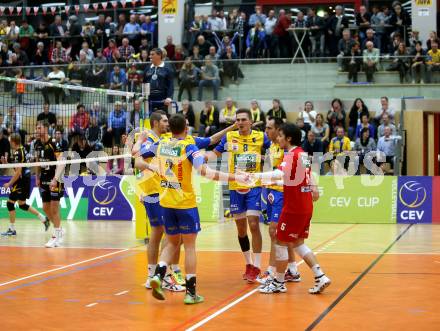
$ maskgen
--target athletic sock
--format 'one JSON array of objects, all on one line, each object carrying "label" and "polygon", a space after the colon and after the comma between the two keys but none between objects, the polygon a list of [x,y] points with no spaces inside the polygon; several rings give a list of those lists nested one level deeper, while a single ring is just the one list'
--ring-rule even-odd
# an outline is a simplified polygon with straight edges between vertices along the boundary
[{"label": "athletic sock", "polygon": [[261,253],[254,253],[254,266],[260,269],[261,269]]},{"label": "athletic sock", "polygon": [[289,269],[292,274],[297,274],[298,272],[297,265],[295,261],[293,262],[288,263],[288,271]]},{"label": "athletic sock", "polygon": [[15,230],[15,223],[10,223],[9,225],[9,229],[13,231]]},{"label": "athletic sock", "polygon": [[159,264],[157,264],[154,275],[157,276],[159,276],[162,280],[165,277],[167,269],[167,263],[162,261],[160,261]]},{"label": "athletic sock", "polygon": [[176,273],[181,272],[179,264],[172,264],[171,266],[171,270]]},{"label": "athletic sock", "polygon": [[285,273],[283,272],[281,273],[277,272],[276,275],[276,280],[281,283],[284,283],[285,281]]},{"label": "athletic sock", "polygon": [[320,264],[316,264],[311,268],[316,278],[317,277],[321,277],[324,273],[321,269],[319,265]]},{"label": "athletic sock", "polygon": [[276,267],[272,266],[269,266],[267,270],[267,273],[268,271],[270,275],[274,275],[276,271]]},{"label": "athletic sock", "polygon": [[246,264],[252,264],[252,258],[251,251],[249,250],[244,252],[243,253],[244,257],[246,261]]},{"label": "athletic sock", "polygon": [[39,218],[41,222],[45,222],[46,221],[46,217],[41,213],[38,214],[38,218]]},{"label": "athletic sock", "polygon": [[187,274],[186,277],[186,292],[193,296],[197,295],[196,294],[196,275],[194,274]]},{"label": "athletic sock", "polygon": [[54,232],[53,237],[54,235],[57,239],[58,238],[62,237],[62,228],[60,227],[58,228],[54,228]]},{"label": "athletic sock", "polygon": [[153,277],[155,272],[156,266],[155,264],[148,264],[148,277]]}]

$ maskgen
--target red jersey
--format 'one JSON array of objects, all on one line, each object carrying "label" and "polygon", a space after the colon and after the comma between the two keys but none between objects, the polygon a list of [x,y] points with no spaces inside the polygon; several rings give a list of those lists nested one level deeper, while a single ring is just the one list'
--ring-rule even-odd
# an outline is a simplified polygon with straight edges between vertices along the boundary
[{"label": "red jersey", "polygon": [[311,215],[313,211],[313,202],[310,184],[311,166],[308,156],[301,147],[296,147],[284,154],[283,161],[280,166],[279,169],[284,172],[284,203],[282,212],[289,214]]}]

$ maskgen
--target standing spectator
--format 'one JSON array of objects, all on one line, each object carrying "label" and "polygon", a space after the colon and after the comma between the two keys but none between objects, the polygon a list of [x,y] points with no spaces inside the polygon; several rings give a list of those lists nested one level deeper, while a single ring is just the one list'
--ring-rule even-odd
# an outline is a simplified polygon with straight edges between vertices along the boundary
[{"label": "standing spectator", "polygon": [[[370,135],[370,130],[367,128],[363,128],[360,132],[360,137],[357,138],[355,142],[353,150],[354,149],[358,154],[358,165],[356,174],[360,176],[360,167],[364,162],[365,155],[371,152],[376,151],[376,145],[375,141]],[[367,174],[371,174],[369,170],[367,168]]]},{"label": "standing spectator", "polygon": [[378,163],[383,171],[384,169],[385,163],[391,164],[390,165],[393,170],[394,166],[394,156],[396,155],[396,151],[397,147],[396,141],[391,135],[391,128],[389,127],[385,127],[384,130],[384,134],[383,136],[379,138],[377,146],[377,151],[384,153],[386,157],[385,162],[378,162]]},{"label": "standing spectator", "polygon": [[284,109],[281,104],[281,101],[278,99],[273,99],[272,102],[272,107],[267,113],[267,118],[279,118],[283,120],[283,122],[286,122],[287,120],[287,115]]},{"label": "standing spectator", "polygon": [[304,110],[303,110],[299,112],[299,118],[302,118],[304,122],[304,127],[306,132],[308,132],[315,121],[315,120],[317,113],[314,109],[314,104],[310,101],[306,101],[304,105]]},{"label": "standing spectator", "polygon": [[34,35],[34,28],[25,20],[24,20],[19,30],[19,41],[21,49],[25,51],[28,55],[30,55],[30,51],[32,47],[34,47],[33,41]]},{"label": "standing spectator", "polygon": [[422,45],[421,41],[416,41],[415,44],[415,49],[412,51],[411,56],[412,56],[411,63],[411,67],[412,83],[415,84],[416,82],[419,83],[423,84],[424,83],[425,71],[425,64],[426,54],[425,50],[422,49]]},{"label": "standing spectator", "polygon": [[190,24],[189,29],[190,36],[189,47],[191,50],[194,45],[198,36],[200,35],[201,31],[201,21],[200,16],[196,15],[195,14],[194,19]]},{"label": "standing spectator", "polygon": [[156,23],[151,20],[151,16],[147,15],[141,25],[141,35],[142,35],[146,36],[149,41],[149,42],[154,48],[155,43],[156,29]]},{"label": "standing spectator", "polygon": [[211,101],[205,101],[205,105],[200,115],[199,136],[203,137],[207,137],[211,136],[217,132],[220,126],[219,119],[219,112],[217,108],[213,104]]},{"label": "standing spectator", "polygon": [[[24,104],[23,103],[23,99],[26,89],[26,84],[22,82],[17,81],[15,84],[15,90],[12,91],[11,96],[14,98],[16,98],[16,102],[20,105]],[[26,77],[23,73],[23,71],[21,68],[17,68],[15,72],[16,73],[15,77],[17,80],[20,79],[26,79]]]},{"label": "standing spectator", "polygon": [[96,56],[93,61],[93,66],[91,80],[92,86],[96,87],[101,88],[106,84],[107,70],[107,66],[108,62],[106,58],[103,54],[102,49],[99,48],[97,51]]},{"label": "standing spectator", "polygon": [[409,14],[403,9],[401,4],[400,3],[396,1],[393,6],[394,13],[393,18],[390,23],[395,26],[395,32],[399,33],[404,39],[405,43],[408,37],[407,33],[408,34],[407,30],[410,25],[411,27],[411,18]]},{"label": "standing spectator", "polygon": [[436,71],[440,71],[440,52],[438,49],[438,42],[436,41],[432,41],[431,44],[432,49],[428,51],[427,72],[426,79],[428,83],[432,83],[432,73]]},{"label": "standing spectator", "polygon": [[377,126],[381,123],[382,117],[385,113],[388,115],[391,122],[394,123],[394,120],[395,112],[394,108],[389,107],[389,101],[388,97],[384,96],[380,98],[381,106],[380,110],[376,111],[376,114],[374,118]]},{"label": "standing spectator", "polygon": [[97,119],[96,117],[92,117],[91,119],[90,117],[90,126],[86,129],[85,134],[85,139],[86,137],[88,143],[94,151],[99,151],[103,150],[102,138],[103,136],[102,128],[98,126]]},{"label": "standing spectator", "polygon": [[39,113],[37,117],[37,121],[40,122],[47,122],[49,125],[49,134],[53,136],[53,131],[55,128],[57,121],[55,113],[51,112],[50,109],[50,105],[46,103],[43,106],[43,112]]},{"label": "standing spectator", "polygon": [[130,44],[134,46],[138,45],[138,39],[141,31],[141,27],[140,26],[136,21],[136,15],[132,14],[129,18],[129,22],[127,22],[124,26],[123,31],[123,35],[127,37],[129,41]]},{"label": "standing spectator", "polygon": [[354,102],[349,113],[349,122],[348,135],[350,139],[350,140],[354,140],[355,135],[357,126],[361,123],[361,119],[363,115],[365,115],[369,116],[369,111],[363,100],[361,98],[357,98]]},{"label": "standing spectator", "polygon": [[388,71],[398,71],[399,73],[400,83],[402,84],[406,81],[407,73],[410,67],[410,62],[409,55],[406,49],[406,46],[404,42],[401,42],[398,47],[398,50],[395,51],[394,56],[395,57],[392,63],[388,69]]},{"label": "standing spectator", "polygon": [[50,42],[48,38],[49,34],[49,30],[45,23],[44,22],[40,22],[38,26],[35,30],[34,34],[35,42],[37,45],[40,41],[41,42],[44,44],[44,48],[47,49],[49,48],[50,44]]},{"label": "standing spectator", "polygon": [[343,34],[342,32],[343,37],[338,42],[338,52],[337,59],[338,69],[339,71],[343,71],[343,67],[344,57],[346,57],[350,55],[353,48],[353,45],[357,42],[351,37],[351,33],[349,29],[344,29]]},{"label": "standing spectator", "polygon": [[188,94],[189,101],[192,101],[192,91],[191,91],[193,87],[198,86],[198,82],[200,70],[193,64],[190,57],[187,57],[181,70],[179,74],[179,79],[180,79],[178,95],[178,101],[180,101],[182,97],[183,91],[186,90]]},{"label": "standing spectator", "polygon": [[[64,90],[58,87],[46,87],[48,86],[44,87],[43,86],[42,93],[45,103],[49,104],[49,93],[53,93],[55,96],[55,103],[59,105],[61,96],[63,100],[64,98]],[[53,65],[52,70],[45,79],[45,81],[49,81],[50,83],[59,84],[63,84],[65,81],[66,77],[64,72],[60,70],[58,66],[54,66]]]},{"label": "standing spectator", "polygon": [[368,129],[370,134],[369,136],[371,137],[375,137],[375,127],[371,124],[369,122],[369,114],[363,114],[361,117],[361,123],[357,125],[356,131],[355,138],[360,138],[361,136],[361,131],[364,129]]},{"label": "standing spectator", "polygon": [[356,24],[359,28],[359,35],[361,44],[366,37],[366,33],[370,26],[371,15],[367,10],[366,6],[362,5],[359,8],[359,13],[356,14]]},{"label": "standing spectator", "polygon": [[324,122],[324,116],[319,113],[316,115],[315,122],[311,127],[311,131],[313,131],[316,137],[320,139],[323,145],[324,152],[325,151],[326,151],[329,144],[330,134],[330,129],[328,124]]},{"label": "standing spectator", "polygon": [[282,15],[280,14],[278,21],[274,29],[273,34],[274,48],[276,48],[276,57],[288,58],[292,57],[292,47],[290,35],[288,30],[292,24],[292,14],[289,10],[286,14]]},{"label": "standing spectator", "polygon": [[331,108],[328,112],[327,115],[327,119],[331,131],[330,134],[333,135],[335,134],[338,127],[345,128],[345,123],[346,115],[342,102],[339,98],[336,98],[332,100],[331,104]]},{"label": "standing spectator", "polygon": [[221,19],[217,16],[217,10],[215,9],[213,9],[210,16],[209,15],[208,21],[212,31],[221,31],[223,26],[223,23]]},{"label": "standing spectator", "polygon": [[373,43],[371,41],[367,41],[366,45],[366,49],[363,52],[363,60],[365,75],[366,73],[367,82],[370,83],[374,82],[374,74],[377,69],[377,66],[379,62],[379,49],[375,48],[374,47]]},{"label": "standing spectator", "polygon": [[78,56],[81,46],[82,41],[83,39],[81,35],[82,30],[82,26],[81,25],[78,21],[78,17],[74,15],[69,16],[69,21],[70,25],[68,31],[69,39],[70,47],[71,45],[70,56],[73,60],[74,59]]},{"label": "standing spectator", "polygon": [[264,52],[267,47],[266,42],[265,31],[260,22],[261,21],[256,21],[255,26],[250,29],[246,39],[246,56],[249,58],[260,58],[264,56]]},{"label": "standing spectator", "polygon": [[264,132],[265,131],[265,127],[266,121],[264,112],[260,109],[258,102],[256,99],[252,99],[254,100],[251,100],[251,105],[250,109],[252,117],[253,127],[252,125],[253,129]]},{"label": "standing spectator", "polygon": [[119,41],[123,38],[123,34],[124,28],[126,24],[127,23],[125,14],[123,13],[122,13],[118,15],[118,20],[115,31],[115,35],[117,36],[117,41]]},{"label": "standing spectator", "polygon": [[272,35],[277,22],[277,18],[275,16],[275,12],[272,8],[268,13],[268,15],[264,24],[265,36],[265,41],[268,52],[267,57],[275,57],[276,53],[274,48]]},{"label": "standing spectator", "polygon": [[219,70],[217,66],[214,65],[209,57],[206,57],[205,66],[202,66],[201,73],[201,79],[198,86],[198,100],[203,100],[203,88],[209,86],[213,87],[213,96],[214,100],[218,100],[218,91],[220,84]]},{"label": "standing spectator", "polygon": [[241,12],[240,15],[237,20],[235,25],[234,30],[237,30],[239,34],[238,47],[238,57],[242,59],[245,55],[245,51],[244,53],[245,47],[245,43],[246,37],[250,28],[250,27],[247,21],[246,14],[245,12]]},{"label": "standing spectator", "polygon": [[345,67],[348,72],[348,82],[346,83],[357,83],[358,81],[358,73],[361,69],[362,63],[362,57],[361,55],[359,43],[356,41],[352,46],[352,47],[349,53],[345,55],[345,60],[344,58],[345,66]]},{"label": "standing spectator", "polygon": [[154,48],[150,54],[151,66],[146,69],[144,73],[144,83],[150,83],[149,106],[149,112],[151,113],[156,110],[163,110],[167,113],[168,107],[172,102],[174,91],[173,73],[170,67],[166,65],[163,60],[163,51],[159,48]]},{"label": "standing spectator", "polygon": [[105,45],[107,45],[108,41],[111,31],[111,27],[109,23],[105,21],[105,16],[104,14],[100,14],[97,21],[95,25],[95,32],[98,38],[97,46],[102,49]]},{"label": "standing spectator", "polygon": [[113,70],[110,75],[109,88],[109,89],[113,90],[124,91],[126,90],[127,80],[126,74],[124,70],[122,69],[117,65],[115,66],[114,66]]},{"label": "standing spectator", "polygon": [[183,100],[181,104],[182,108],[182,109],[177,112],[181,114],[187,119],[188,123],[188,134],[191,135],[195,132],[195,116],[192,104],[187,100]]},{"label": "standing spectator", "polygon": [[122,104],[120,101],[116,101],[114,105],[114,110],[110,112],[109,118],[108,119],[107,132],[113,135],[113,139],[114,139],[113,143],[117,145],[121,144],[121,136],[126,133],[126,112],[122,108]]},{"label": "standing spectator", "polygon": [[53,49],[50,57],[52,65],[53,64],[63,64],[67,62],[67,55],[66,50],[63,46],[62,48],[62,42],[59,40],[57,40],[55,44],[56,45],[54,49]]},{"label": "standing spectator", "polygon": [[254,27],[258,21],[259,22],[263,27],[267,19],[266,16],[263,12],[262,14],[262,8],[260,5],[256,5],[255,8],[255,13],[251,14],[250,18],[248,23],[250,27]]},{"label": "standing spectator", "polygon": [[122,40],[122,44],[118,49],[121,59],[127,62],[134,53],[135,55],[135,49],[129,43],[129,39],[127,38],[123,38]]},{"label": "standing spectator", "polygon": [[332,56],[337,56],[339,50],[338,49],[339,41],[342,37],[343,31],[349,27],[349,22],[348,17],[343,14],[343,7],[339,5],[335,6],[335,15],[329,19],[328,27],[329,41],[329,46],[330,52]]},{"label": "standing spectator", "polygon": [[378,47],[380,51],[380,53],[385,53],[386,51],[386,44],[388,43],[386,39],[387,37],[385,33],[386,32],[385,27],[385,20],[386,18],[383,12],[378,5],[374,5],[372,8],[371,23],[372,28],[374,28],[375,34],[380,46]]},{"label": "standing spectator", "polygon": [[[54,37],[65,37],[68,30],[65,24],[62,23],[62,20],[60,15],[56,15],[54,19],[54,21],[49,27],[49,36]],[[62,40],[58,39],[56,40],[60,40],[61,41]]]},{"label": "standing spectator", "polygon": [[173,43],[173,39],[171,35],[168,35],[166,39],[166,44],[163,48],[166,50],[168,58],[172,61],[176,60],[175,59],[175,53],[176,47]]},{"label": "standing spectator", "polygon": [[231,97],[228,97],[225,102],[225,107],[221,110],[219,115],[220,129],[222,130],[235,122],[236,117],[235,112],[236,114],[236,108],[233,101]]},{"label": "standing spectator", "polygon": [[391,130],[391,134],[392,136],[396,135],[397,132],[396,127],[393,123],[392,124],[389,117],[386,113],[382,115],[382,123],[378,128],[378,138],[384,136],[385,127],[389,127]]},{"label": "standing spectator", "polygon": [[78,104],[76,114],[71,117],[69,125],[69,141],[71,141],[74,136],[83,135],[84,135],[86,129],[88,128],[90,120],[89,114],[86,112],[85,107],[83,104]]},{"label": "standing spectator", "polygon": [[325,35],[323,32],[324,26],[324,22],[322,18],[316,15],[316,8],[309,8],[308,13],[307,22],[306,20],[306,25],[309,29],[309,36],[311,44],[311,55],[315,57],[324,56],[325,52]]}]

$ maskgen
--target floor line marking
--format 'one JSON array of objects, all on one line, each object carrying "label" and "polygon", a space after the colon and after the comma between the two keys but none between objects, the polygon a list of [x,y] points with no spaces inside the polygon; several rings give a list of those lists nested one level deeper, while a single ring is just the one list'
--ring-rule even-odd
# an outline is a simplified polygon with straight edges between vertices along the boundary
[{"label": "floor line marking", "polygon": [[118,296],[125,294],[129,292],[128,290],[123,290],[125,291],[122,291],[113,295]]},{"label": "floor line marking", "polygon": [[407,232],[415,223],[412,223],[407,226],[381,254],[377,257],[374,260],[350,285],[321,313],[305,330],[310,331],[314,329],[334,308],[362,279],[368,274],[383,257]]},{"label": "floor line marking", "polygon": [[98,256],[88,259],[76,262],[71,264],[56,268],[48,270],[38,273],[19,278],[9,281],[8,282],[0,283],[0,287],[4,286],[25,280],[31,278],[36,277],[47,274],[53,272],[65,269],[82,264],[100,259],[110,256],[122,253],[130,250],[130,248],[126,248],[128,249],[124,249],[110,253]]},{"label": "floor line marking", "polygon": [[94,306],[97,305],[99,304],[96,302],[89,304],[84,307],[87,307],[89,308]]}]

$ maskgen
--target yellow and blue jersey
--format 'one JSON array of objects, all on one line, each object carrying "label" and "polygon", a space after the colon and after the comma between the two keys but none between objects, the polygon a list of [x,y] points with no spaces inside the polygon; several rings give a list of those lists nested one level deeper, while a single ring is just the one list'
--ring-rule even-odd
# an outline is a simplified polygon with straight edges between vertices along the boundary
[{"label": "yellow and blue jersey", "polygon": [[[270,141],[264,132],[252,130],[249,135],[240,135],[238,131],[234,131],[228,132],[226,136],[221,141],[219,145],[214,150],[220,153],[229,152],[228,169],[230,173],[234,173],[239,170],[249,173],[254,173],[261,172],[262,156],[263,149],[266,149],[270,147]],[[229,184],[229,190],[240,190],[249,189],[248,186],[232,181]],[[254,186],[261,186],[261,182],[259,180]]]},{"label": "yellow and blue jersey", "polygon": [[[269,158],[271,169],[274,170],[278,169],[282,162],[284,157],[284,150],[276,143],[272,142],[272,143],[269,149]],[[267,188],[281,192],[283,192],[283,186],[277,185],[271,185]]]}]

